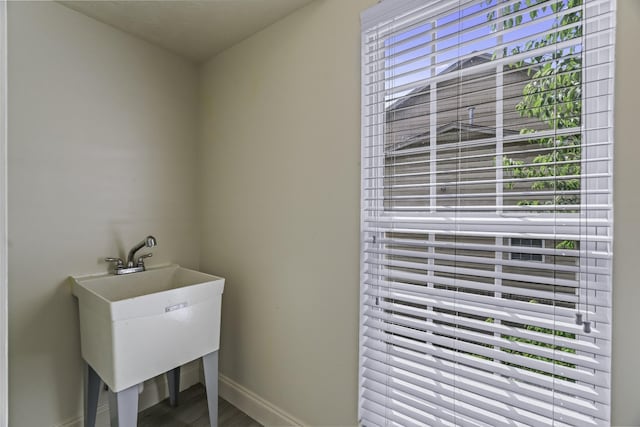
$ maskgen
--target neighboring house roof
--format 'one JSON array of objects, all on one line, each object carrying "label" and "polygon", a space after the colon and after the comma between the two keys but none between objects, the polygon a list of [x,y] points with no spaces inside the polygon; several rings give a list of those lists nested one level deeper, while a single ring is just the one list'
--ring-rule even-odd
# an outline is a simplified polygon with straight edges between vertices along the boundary
[{"label": "neighboring house roof", "polygon": [[[470,124],[465,122],[455,121],[440,126],[437,128],[436,133],[438,135],[455,132],[467,132],[487,135],[489,137],[495,136],[496,132],[496,128]],[[404,140],[393,145],[392,150],[401,150],[416,145],[424,145],[430,142],[430,132],[426,131],[412,136]],[[520,133],[517,131],[504,128],[503,131],[505,135],[513,135]]]},{"label": "neighboring house roof", "polygon": [[[492,55],[484,53],[466,59],[457,61],[441,71],[438,75],[441,75],[457,71],[466,68],[489,62],[492,60]],[[396,101],[387,108],[387,112],[401,108],[412,99],[415,95],[424,93],[424,92],[429,90],[429,85],[425,85],[414,89]]]},{"label": "neighboring house roof", "polygon": [[463,60],[458,61],[452,64],[438,74],[441,75],[460,70],[466,68],[484,63],[490,62],[493,58],[493,56],[487,53],[483,53]]}]

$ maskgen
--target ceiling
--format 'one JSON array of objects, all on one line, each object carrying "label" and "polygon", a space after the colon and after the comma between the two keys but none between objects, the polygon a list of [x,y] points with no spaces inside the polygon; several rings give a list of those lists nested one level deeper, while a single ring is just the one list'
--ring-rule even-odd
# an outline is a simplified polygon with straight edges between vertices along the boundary
[{"label": "ceiling", "polygon": [[226,0],[130,1],[86,1],[59,1],[61,4],[92,18],[153,43],[196,62],[202,62],[264,28],[314,0]]}]

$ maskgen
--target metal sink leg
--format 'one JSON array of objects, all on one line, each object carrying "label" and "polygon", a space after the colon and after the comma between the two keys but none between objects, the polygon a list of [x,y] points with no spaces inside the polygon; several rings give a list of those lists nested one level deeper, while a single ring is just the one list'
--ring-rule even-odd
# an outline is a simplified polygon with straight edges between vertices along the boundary
[{"label": "metal sink leg", "polygon": [[89,365],[87,363],[84,378],[85,382],[84,399],[84,427],[95,427],[97,410],[98,400],[100,391],[100,387],[102,382],[100,378],[93,368]]},{"label": "metal sink leg", "polygon": [[111,391],[109,394],[109,405],[110,411],[111,427],[137,427],[138,409],[138,393],[139,387],[137,384],[133,386],[116,393]]},{"label": "metal sink leg", "polygon": [[203,366],[204,368],[206,392],[207,398],[210,422],[211,427],[218,427],[218,350],[202,357]]}]

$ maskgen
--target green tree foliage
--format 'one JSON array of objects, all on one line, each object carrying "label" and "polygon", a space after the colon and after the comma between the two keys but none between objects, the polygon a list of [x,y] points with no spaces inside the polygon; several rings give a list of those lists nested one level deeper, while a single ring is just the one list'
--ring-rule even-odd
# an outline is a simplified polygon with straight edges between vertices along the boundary
[{"label": "green tree foliage", "polygon": [[[581,127],[582,91],[582,63],[579,40],[583,33],[583,17],[581,8],[572,10],[582,4],[582,0],[525,0],[502,8],[487,15],[489,21],[493,21],[494,30],[522,25],[527,14],[529,23],[544,18],[553,17],[550,31],[543,37],[505,48],[494,55],[494,59],[518,56],[505,69],[526,69],[530,79],[523,89],[522,97],[515,109],[522,118],[533,119],[546,124],[548,129],[557,131]],[[503,156],[505,177],[525,180],[533,191],[552,191],[557,193],[554,197],[519,201],[518,205],[574,205],[580,203],[579,195],[565,192],[580,190],[581,133],[563,134],[543,138],[535,137],[535,130],[524,126],[519,133],[532,135],[528,142],[536,145],[535,155],[525,160]],[[501,335],[506,339],[569,353],[576,353],[570,348],[508,335]],[[502,351],[573,368],[572,364],[553,359],[502,347]],[[523,324],[525,329],[540,333],[574,339],[575,335],[567,332]],[[575,249],[576,241],[561,241],[556,244],[557,249]],[[550,50],[546,48],[564,43],[575,38],[576,43]],[[571,381],[570,379],[530,369],[540,373]],[[487,6],[496,6],[496,0],[487,0]],[[514,184],[507,184],[506,189],[512,189]],[[537,53],[544,48],[546,53]],[[538,303],[533,299],[529,303]]]},{"label": "green tree foliage", "polygon": [[[575,350],[571,348],[558,345],[505,334],[502,334],[501,337],[510,341],[519,342],[536,346],[548,348],[558,351],[575,354]],[[570,368],[576,368],[575,364],[570,363],[559,360],[511,349],[504,347],[499,348],[505,352],[530,358]],[[575,339],[575,334],[560,330],[550,329],[532,325],[524,325],[524,329],[542,334],[548,334],[571,339]],[[505,364],[556,378],[573,382],[574,380],[553,373],[526,367],[508,362],[502,361]],[[494,323],[494,318],[489,318],[485,320],[490,323]],[[528,301],[533,304],[539,302],[535,300]]]},{"label": "green tree foliage", "polygon": [[[581,126],[582,90],[582,61],[575,44],[542,54],[536,52],[540,49],[583,37],[582,9],[566,11],[582,4],[582,0],[524,0],[488,14],[488,19],[494,21],[493,28],[509,28],[523,24],[524,16],[528,15],[530,22],[554,15],[551,30],[543,38],[529,40],[516,46],[505,47],[501,53],[502,58],[530,52],[526,59],[518,59],[508,65],[508,69],[526,69],[530,80],[524,87],[521,101],[515,107],[521,117],[537,119],[546,124],[550,130],[560,130]],[[580,179],[571,177],[580,175],[581,137],[579,133],[542,138],[530,138],[529,143],[538,145],[537,154],[531,159],[522,160],[504,156],[505,177],[528,180],[533,191],[552,191],[558,193],[554,197],[519,201],[518,205],[559,205],[576,204],[580,202],[579,195],[564,192],[580,190]],[[519,131],[523,134],[534,134],[534,129],[524,127]],[[488,0],[487,5],[495,5],[495,0]],[[513,184],[506,184],[507,189],[513,188]]]}]

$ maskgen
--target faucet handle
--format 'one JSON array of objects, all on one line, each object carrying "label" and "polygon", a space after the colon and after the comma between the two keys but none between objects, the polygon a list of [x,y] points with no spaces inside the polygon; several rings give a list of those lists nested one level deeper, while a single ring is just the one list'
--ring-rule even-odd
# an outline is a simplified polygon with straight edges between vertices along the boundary
[{"label": "faucet handle", "polygon": [[116,268],[118,267],[122,267],[123,265],[123,260],[119,258],[110,257],[106,257],[108,258],[105,258],[105,262],[111,262],[116,263]]},{"label": "faucet handle", "polygon": [[137,266],[144,266],[144,259],[147,258],[152,257],[152,253],[148,253],[146,254],[140,255],[137,260]]},{"label": "faucet handle", "polygon": [[115,263],[114,268],[114,273],[118,274],[117,273],[124,268],[124,264],[122,259],[118,258],[111,257],[107,257],[106,259],[105,257],[105,262]]}]

